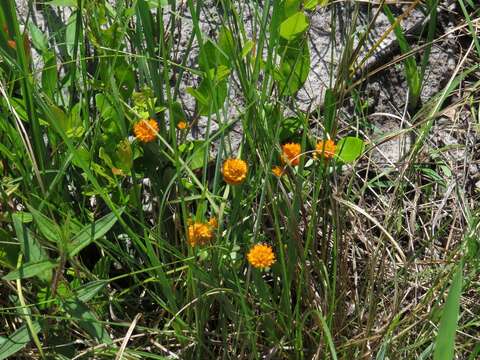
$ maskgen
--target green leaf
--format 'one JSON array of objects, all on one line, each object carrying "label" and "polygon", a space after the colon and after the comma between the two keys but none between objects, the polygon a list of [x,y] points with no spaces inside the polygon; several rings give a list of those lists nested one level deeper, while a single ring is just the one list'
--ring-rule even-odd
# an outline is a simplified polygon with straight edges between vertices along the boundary
[{"label": "green leaf", "polygon": [[47,4],[51,6],[68,7],[76,7],[77,5],[77,0],[51,0],[53,1],[49,1]]},{"label": "green leaf", "polygon": [[90,300],[101,290],[105,287],[107,283],[106,281],[99,280],[97,281],[93,281],[82,286],[75,290],[78,299],[83,302],[86,303]]},{"label": "green leaf", "polygon": [[283,20],[293,15],[299,11],[301,6],[302,0],[285,0],[284,5],[284,13],[281,15],[284,15],[280,18]]},{"label": "green leaf", "polygon": [[120,91],[122,95],[125,99],[130,97],[134,89],[136,83],[135,74],[130,64],[121,58],[114,63],[116,64],[114,72],[116,81]]},{"label": "green leaf", "polygon": [[19,244],[16,244],[11,241],[11,234],[5,230],[0,228],[0,267],[4,266],[5,267],[12,270],[16,268],[19,254],[21,251]]},{"label": "green leaf", "polygon": [[220,65],[214,69],[209,69],[207,73],[207,76],[212,82],[217,83],[227,79],[227,78],[231,72],[231,71],[228,67],[223,65]]},{"label": "green leaf", "polygon": [[309,25],[309,21],[306,15],[302,12],[297,12],[288,18],[280,24],[280,36],[288,41],[292,40],[301,34],[306,31]]},{"label": "green leaf", "polygon": [[435,347],[433,359],[436,360],[450,360],[454,358],[455,333],[457,329],[460,305],[460,301],[463,279],[463,261],[461,261],[456,272],[451,285],[446,302],[444,306],[443,313],[441,318],[437,336],[435,342]]},{"label": "green leaf", "polygon": [[80,113],[81,111],[81,103],[79,102],[73,106],[68,115],[67,120],[65,131],[66,135],[70,138],[78,138],[82,136],[85,130],[82,121]]},{"label": "green leaf", "polygon": [[324,115],[323,113],[325,131],[330,134],[332,132],[335,121],[336,111],[336,98],[333,90],[329,88],[325,91],[324,108]]},{"label": "green leaf", "polygon": [[101,119],[110,119],[115,115],[115,111],[111,104],[110,100],[109,99],[106,95],[100,93],[95,95],[95,100],[96,108],[100,114]]},{"label": "green leaf", "polygon": [[29,278],[36,276],[45,272],[52,269],[57,266],[57,263],[49,260],[46,260],[38,262],[32,262],[23,264],[17,269],[2,277],[3,280],[13,280]]},{"label": "green leaf", "polygon": [[[94,241],[105,235],[113,226],[117,221],[116,215],[112,212],[91,224],[84,227],[71,241],[67,246],[67,251],[69,256],[72,257],[79,253],[80,251]],[[120,214],[124,210],[119,210]]]},{"label": "green leaf", "polygon": [[281,124],[279,139],[280,143],[283,143],[287,141],[294,141],[303,127],[303,122],[301,118],[297,117],[290,117],[283,120]]},{"label": "green leaf", "polygon": [[178,102],[173,102],[171,108],[173,117],[173,121],[175,125],[175,126],[181,121],[187,121],[187,117],[180,102],[176,101]]},{"label": "green leaf", "polygon": [[[25,226],[23,218],[25,216],[16,212],[12,217],[14,227],[18,241],[24,257],[26,263],[34,262],[38,262],[46,260],[50,260],[46,252],[42,247],[32,232]],[[39,274],[37,275],[41,280],[46,281],[50,281],[52,275],[51,271],[48,271],[43,274]]]},{"label": "green leaf", "polygon": [[214,113],[222,107],[224,103],[227,96],[227,81],[225,80],[219,82],[210,80],[212,86],[209,86],[207,79],[203,79],[200,85],[197,89],[193,88],[187,88],[186,91],[193,96],[197,100],[197,104],[199,111],[200,115],[204,115],[206,116]]},{"label": "green leaf", "polygon": [[89,335],[98,340],[99,343],[111,344],[112,342],[106,330],[98,321],[94,313],[90,310],[88,306],[77,298],[71,298],[62,301],[63,306],[66,311],[73,317],[80,327],[86,331]]},{"label": "green leaf", "polygon": [[72,160],[73,165],[83,169],[85,164],[87,167],[91,160],[90,152],[82,145],[79,148],[75,150],[73,159]]},{"label": "green leaf", "polygon": [[16,265],[16,261],[17,261],[20,250],[19,246],[17,244],[1,243],[0,244],[0,267],[5,267],[11,269],[15,269]]},{"label": "green leaf", "polygon": [[72,118],[66,114],[64,110],[59,107],[55,105],[50,105],[50,109],[52,113],[55,117],[57,122],[60,126],[63,132],[70,138],[76,136],[77,132],[78,132],[77,127],[81,127],[83,129],[80,122],[76,119]]},{"label": "green leaf", "polygon": [[303,41],[301,42],[291,42],[279,48],[279,53],[282,58],[280,63],[280,67],[274,74],[275,79],[279,82],[281,93],[289,95],[294,95],[303,85],[308,77],[310,69],[310,54],[307,41]]},{"label": "green leaf", "polygon": [[210,69],[214,69],[220,65],[229,66],[229,61],[227,57],[219,50],[218,46],[210,40],[207,40],[203,45],[199,53],[198,58],[199,67],[203,70],[206,71]]},{"label": "green leaf", "polygon": [[304,8],[307,10],[314,10],[318,4],[318,0],[307,0],[305,1],[304,2]]},{"label": "green leaf", "polygon": [[150,9],[159,9],[157,8],[168,6],[168,0],[147,0],[148,6],[149,4]]},{"label": "green leaf", "polygon": [[70,16],[67,22],[66,33],[65,31],[66,40],[65,38],[66,44],[66,46],[68,55],[73,56],[73,54],[75,46],[75,37],[77,24],[77,11],[74,11]]},{"label": "green leaf", "polygon": [[48,41],[44,33],[31,21],[29,21],[28,24],[28,28],[33,46],[40,52],[42,53],[48,50]]},{"label": "green leaf", "polygon": [[231,32],[227,27],[223,26],[220,31],[219,34],[218,46],[223,53],[227,55],[226,62],[222,65],[230,66],[230,59],[234,59],[236,52],[236,45],[235,47],[236,42]]},{"label": "green leaf", "polygon": [[364,143],[362,139],[355,137],[345,137],[338,142],[336,146],[336,157],[341,161],[345,163],[350,163],[354,161],[362,154],[364,147]]},{"label": "green leaf", "polygon": [[38,228],[44,237],[48,240],[54,243],[60,243],[61,241],[60,234],[60,230],[54,222],[44,215],[29,205],[27,205],[28,208],[33,217],[34,220]]},{"label": "green leaf", "polygon": [[255,44],[252,40],[248,40],[244,45],[242,51],[241,50],[241,55],[242,59],[246,57],[252,50],[254,48]]},{"label": "green leaf", "polygon": [[127,172],[131,172],[130,171],[133,165],[133,153],[131,145],[128,139],[124,139],[118,143],[115,152],[116,163],[118,167]]},{"label": "green leaf", "polygon": [[198,169],[203,167],[205,162],[205,157],[207,149],[207,148],[204,141],[194,141],[193,144],[193,153],[191,157],[190,158],[190,163],[189,161],[190,169],[193,170]]},{"label": "green leaf", "polygon": [[[29,343],[31,339],[28,327],[25,325],[23,325],[7,338],[0,342],[0,360],[6,359],[13,355],[25,347]],[[35,333],[37,333],[41,330],[41,326],[39,322],[34,321],[32,324],[32,328]]]},{"label": "green leaf", "polygon": [[50,98],[52,98],[55,91],[57,87],[57,76],[58,70],[57,70],[55,53],[50,51],[45,51],[43,54],[43,58],[44,66],[42,72],[42,77],[41,79],[43,88]]}]

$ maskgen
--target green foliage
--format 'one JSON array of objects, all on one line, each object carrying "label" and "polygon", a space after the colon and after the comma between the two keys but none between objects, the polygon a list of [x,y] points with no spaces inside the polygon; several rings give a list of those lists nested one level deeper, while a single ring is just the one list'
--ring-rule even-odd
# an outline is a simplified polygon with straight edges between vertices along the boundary
[{"label": "green foliage", "polygon": [[75,235],[69,242],[67,246],[67,251],[68,255],[72,257],[76,255],[84,248],[94,241],[100,238],[106,234],[113,226],[117,222],[117,218],[118,214],[122,214],[120,210],[117,214],[111,213],[105,216],[91,224],[84,227],[78,231]]},{"label": "green foliage", "polygon": [[[7,338],[2,341],[0,339],[0,360],[6,359],[13,355],[25,347],[31,340],[29,330],[25,324],[19,328]],[[41,326],[39,322],[33,322],[33,328],[36,333],[40,332]]]},{"label": "green foliage", "polygon": [[331,89],[326,89],[325,93],[324,108],[324,125],[326,133],[334,133],[334,128],[336,113],[337,104],[337,100],[333,90]]},{"label": "green foliage", "polygon": [[279,31],[281,37],[289,41],[293,40],[301,34],[303,34],[307,29],[309,25],[309,21],[306,15],[302,12],[297,12],[290,16],[281,23]]},{"label": "green foliage", "polygon": [[364,147],[364,142],[360,138],[354,137],[343,137],[336,145],[336,155],[337,159],[344,163],[349,163],[353,162],[363,153]]},{"label": "green foliage", "polygon": [[293,95],[302,87],[306,80],[310,71],[310,53],[307,41],[292,41],[279,48],[279,53],[282,56],[279,68],[275,75],[275,79],[278,81],[281,93],[288,95]]},{"label": "green foliage", "polygon": [[[435,353],[438,359],[480,352],[473,342],[478,321],[473,320],[474,309],[459,316],[460,298],[478,290],[478,227],[475,223],[477,196],[450,153],[459,149],[473,165],[476,160],[470,142],[432,149],[432,133],[437,117],[471,108],[472,113],[459,119],[476,119],[476,65],[468,56],[440,93],[422,104],[418,98],[429,68],[431,46],[439,46],[436,0],[407,5],[429,16],[417,45],[406,35],[390,7],[356,2],[333,2],[326,0],[290,0],[257,2],[140,0],[134,1],[88,1],[56,0],[27,4],[32,13],[26,19],[14,0],[0,1],[0,283],[2,322],[0,326],[0,358],[45,358],[204,359],[227,358],[425,359]],[[377,118],[400,119],[396,111],[379,113],[367,82],[397,61],[403,61],[411,100],[397,132],[376,136]],[[392,31],[401,53],[373,70],[365,66]],[[399,138],[405,139],[405,152],[392,166],[376,159],[383,144]],[[259,269],[246,258],[253,244],[271,245],[276,261]],[[226,183],[225,159],[243,159],[249,168],[242,184]],[[465,266],[454,276],[444,308],[437,306],[450,279],[448,263],[459,257],[458,249],[466,251]],[[470,33],[475,51],[478,44],[471,1],[459,1],[466,23],[457,30]],[[152,119],[159,125],[151,141],[137,134],[141,119]],[[326,139],[337,141],[334,155],[321,160],[315,144]],[[393,25],[378,42],[377,21],[382,9]],[[321,69],[321,82],[313,81],[299,94],[312,74],[313,58]],[[471,139],[474,126],[466,126],[459,138]],[[471,230],[460,245],[464,222]],[[191,246],[196,234],[204,244]],[[293,154],[283,153],[288,143]],[[301,161],[289,163],[289,155]],[[433,339],[438,322],[438,338]]]},{"label": "green foliage", "polygon": [[30,278],[36,276],[45,272],[52,269],[58,265],[58,264],[49,260],[45,260],[43,261],[26,263],[22,265],[17,269],[2,277],[3,280],[13,280]]},{"label": "green foliage", "polygon": [[91,336],[99,341],[99,343],[106,344],[112,344],[112,341],[108,335],[108,333],[104,327],[98,323],[98,321],[94,313],[88,308],[86,304],[81,301],[77,298],[70,298],[62,301],[62,305],[65,310],[69,314],[73,317],[75,322]]},{"label": "green foliage", "polygon": [[461,261],[455,273],[449,290],[447,299],[444,306],[442,315],[438,329],[438,333],[435,342],[435,348],[433,358],[435,360],[449,360],[454,359],[455,339],[455,335],[457,330],[460,304],[460,298],[462,290],[463,278],[463,261]]},{"label": "green foliage", "polygon": [[[405,68],[405,73],[410,93],[409,104],[410,108],[415,109],[419,100],[422,87],[422,83],[420,71],[418,70],[416,61],[413,56],[406,57],[404,62]],[[395,19],[388,5],[384,5],[383,9],[389,20],[393,24],[395,24],[394,29],[395,34],[402,53],[406,54],[411,50],[410,46],[406,38],[400,25],[396,24],[395,23]]]}]

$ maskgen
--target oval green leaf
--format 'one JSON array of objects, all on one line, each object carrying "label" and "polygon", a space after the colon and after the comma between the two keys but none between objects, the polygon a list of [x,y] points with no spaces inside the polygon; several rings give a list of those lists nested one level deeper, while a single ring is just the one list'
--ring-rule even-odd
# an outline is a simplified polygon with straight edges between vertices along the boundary
[{"label": "oval green leaf", "polygon": [[362,154],[364,147],[364,143],[362,139],[355,137],[345,137],[338,142],[336,146],[336,155],[337,159],[345,163],[350,163],[354,161]]},{"label": "oval green leaf", "polygon": [[302,12],[297,12],[289,17],[284,21],[280,24],[280,36],[285,39],[290,41],[307,30],[309,23],[307,16]]},{"label": "oval green leaf", "polygon": [[47,271],[52,269],[57,266],[57,263],[49,260],[45,260],[43,261],[26,263],[22,265],[17,269],[4,276],[2,279],[5,280],[13,280],[29,278],[33,277],[37,275],[42,274]]}]

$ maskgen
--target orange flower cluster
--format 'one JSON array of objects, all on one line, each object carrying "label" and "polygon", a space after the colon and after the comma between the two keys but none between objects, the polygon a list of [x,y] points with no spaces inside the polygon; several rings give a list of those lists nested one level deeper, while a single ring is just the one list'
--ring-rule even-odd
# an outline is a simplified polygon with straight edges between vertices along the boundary
[{"label": "orange flower cluster", "polygon": [[292,166],[296,166],[299,164],[300,160],[301,149],[301,145],[297,143],[287,143],[283,145],[282,146],[282,151],[281,160],[283,164],[287,164]]},{"label": "orange flower cluster", "polygon": [[275,176],[280,177],[283,175],[284,169],[279,166],[273,166],[272,168],[272,172]]},{"label": "orange flower cluster", "polygon": [[222,171],[223,176],[224,180],[227,184],[234,185],[238,185],[244,182],[247,176],[248,170],[248,165],[244,160],[231,158],[224,161]]},{"label": "orange flower cluster", "polygon": [[[211,218],[208,222],[204,223],[200,222],[193,222],[189,224],[187,236],[188,243],[193,247],[199,245],[203,245],[211,241],[214,236],[215,229],[219,226],[216,218]],[[222,173],[224,181],[230,185],[237,185],[241,184],[246,180],[248,172],[248,165],[244,160],[232,158],[224,160],[222,168]],[[255,268],[262,269],[268,268],[273,265],[276,261],[275,255],[273,249],[270,245],[260,243],[252,246],[247,254],[247,259],[250,265]],[[283,175],[286,166],[297,166],[300,162],[300,158],[302,151],[301,144],[292,142],[283,144],[282,147],[281,161],[284,167],[276,166],[272,166],[272,173],[279,178]],[[138,140],[146,143],[154,140],[159,127],[155,120],[151,119],[149,120],[141,120],[134,125],[134,131],[135,135]],[[315,160],[319,155],[325,159],[332,159],[335,155],[336,146],[333,140],[329,139],[317,142],[314,154]],[[185,130],[188,126],[186,122],[182,120],[177,125],[178,130]]]},{"label": "orange flower cluster", "polygon": [[276,260],[275,255],[271,246],[264,244],[255,244],[250,250],[247,255],[247,259],[251,266],[256,268],[263,269],[269,267],[274,264]]},{"label": "orange flower cluster", "polygon": [[188,228],[187,240],[192,247],[199,245],[203,245],[209,242],[213,238],[214,234],[214,230],[218,227],[218,223],[216,218],[212,218],[206,223],[194,222],[189,225]]},{"label": "orange flower cluster", "polygon": [[[284,164],[283,168],[279,166],[272,166],[272,172],[275,176],[280,177],[284,174],[286,165],[297,166],[300,162],[300,158],[302,150],[300,143],[286,143],[281,146],[282,150],[281,159],[282,164]],[[323,141],[319,141],[316,146],[313,156],[316,160],[320,156],[327,160],[331,159],[335,156],[336,146],[333,140],[329,139]]]},{"label": "orange flower cluster", "polygon": [[324,141],[319,141],[316,145],[316,149],[314,154],[314,158],[317,158],[319,155],[326,159],[330,159],[334,157],[336,148],[336,146],[333,140],[329,139],[328,139]]},{"label": "orange flower cluster", "polygon": [[133,131],[136,138],[140,141],[144,143],[151,142],[155,140],[159,129],[157,121],[153,119],[147,120],[143,119],[134,124]]},{"label": "orange flower cluster", "polygon": [[186,122],[182,120],[183,121],[179,121],[177,125],[177,128],[180,130],[185,130],[188,126]]}]

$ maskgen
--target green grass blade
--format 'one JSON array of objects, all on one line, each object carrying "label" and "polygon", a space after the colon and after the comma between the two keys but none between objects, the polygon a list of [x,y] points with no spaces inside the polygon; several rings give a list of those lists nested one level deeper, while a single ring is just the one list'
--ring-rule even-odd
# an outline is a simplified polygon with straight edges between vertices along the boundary
[{"label": "green grass blade", "polygon": [[[405,66],[405,73],[408,85],[410,91],[409,104],[410,109],[416,109],[420,95],[421,89],[421,81],[420,74],[418,70],[416,60],[411,56],[406,58],[404,62]],[[392,25],[395,24],[394,28],[394,32],[398,42],[400,49],[403,54],[408,53],[411,49],[409,44],[399,24],[395,22],[395,18],[388,5],[384,5],[383,9],[389,20]]]},{"label": "green grass blade", "polygon": [[459,265],[452,282],[446,302],[444,306],[443,313],[441,318],[437,337],[435,341],[434,360],[450,360],[454,358],[455,333],[457,329],[461,294],[463,279],[463,259]]}]

